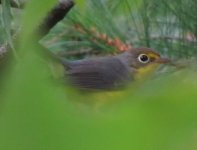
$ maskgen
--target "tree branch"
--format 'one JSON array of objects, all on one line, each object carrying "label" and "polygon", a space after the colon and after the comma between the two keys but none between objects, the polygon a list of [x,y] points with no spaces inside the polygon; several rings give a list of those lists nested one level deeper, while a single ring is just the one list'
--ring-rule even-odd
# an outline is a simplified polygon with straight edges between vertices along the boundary
[{"label": "tree branch", "polygon": [[60,21],[63,19],[74,5],[74,2],[71,0],[61,0],[48,14],[44,19],[42,23],[40,25],[38,29],[38,31],[41,36],[41,38],[45,36],[50,30],[51,29]]},{"label": "tree branch", "polygon": [[[74,5],[74,4],[73,0],[59,0],[59,2],[48,14],[43,20],[43,21],[38,27],[37,32],[39,36],[39,38],[38,40],[42,38],[46,35],[47,35],[50,30],[60,21],[63,19]],[[51,60],[55,62],[60,62],[61,60],[60,58],[49,50],[45,48],[45,47],[41,45],[42,51],[43,54]]]},{"label": "tree branch", "polygon": [[[36,44],[39,44],[38,41],[47,34],[50,30],[52,28],[60,21],[62,20],[72,7],[73,7],[74,3],[72,0],[59,0],[59,2],[48,14],[43,21],[39,26],[37,29],[39,35],[39,39],[36,41],[34,41],[38,43]],[[6,45],[0,46],[0,68],[5,65],[8,59],[9,61],[10,56],[12,56],[10,49],[10,47],[8,44],[4,44]],[[50,58],[57,61],[57,56],[56,56],[51,52],[45,48],[43,46],[43,53]],[[23,8],[25,4],[20,5],[19,6],[15,0],[11,0],[11,6],[17,8]],[[1,0],[0,0],[0,4],[1,4]]]}]

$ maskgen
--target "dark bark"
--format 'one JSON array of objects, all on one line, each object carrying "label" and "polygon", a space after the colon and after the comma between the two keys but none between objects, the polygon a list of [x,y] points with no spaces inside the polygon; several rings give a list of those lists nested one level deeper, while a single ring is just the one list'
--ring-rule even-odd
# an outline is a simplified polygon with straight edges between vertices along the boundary
[{"label": "dark bark", "polygon": [[51,29],[60,21],[65,17],[72,7],[73,7],[74,3],[72,0],[61,0],[63,1],[59,1],[59,2],[48,14],[44,19],[42,23],[40,25],[38,29],[38,31],[41,36],[42,37],[46,35],[50,30]]},{"label": "dark bark", "polygon": [[[43,21],[39,26],[36,33],[38,33],[39,37],[39,39],[38,40],[42,38],[46,35],[47,35],[50,30],[59,22],[63,19],[74,5],[74,2],[71,0],[59,0],[59,2],[48,14],[43,20]],[[61,58],[50,51],[44,47],[40,45],[42,52],[48,59],[53,61],[54,62],[61,62]]]}]

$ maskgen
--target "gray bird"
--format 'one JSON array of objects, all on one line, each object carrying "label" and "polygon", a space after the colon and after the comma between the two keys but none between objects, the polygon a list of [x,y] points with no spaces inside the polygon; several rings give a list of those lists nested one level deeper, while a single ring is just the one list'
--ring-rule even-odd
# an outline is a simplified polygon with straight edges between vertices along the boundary
[{"label": "gray bird", "polygon": [[117,55],[113,56],[108,56],[92,58],[85,59],[74,61],[64,61],[62,62],[64,66],[66,71],[65,75],[73,86],[80,89],[95,90],[112,90],[119,89],[126,86],[129,83],[145,75],[146,76],[148,72],[152,72],[158,65],[169,62],[169,59],[161,57],[155,50],[148,48],[134,48],[127,51]]}]

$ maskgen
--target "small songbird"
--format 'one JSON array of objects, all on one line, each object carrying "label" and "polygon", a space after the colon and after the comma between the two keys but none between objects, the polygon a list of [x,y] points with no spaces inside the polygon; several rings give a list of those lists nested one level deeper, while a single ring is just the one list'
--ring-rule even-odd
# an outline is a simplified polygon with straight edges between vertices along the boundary
[{"label": "small songbird", "polygon": [[154,50],[150,48],[133,48],[129,50],[117,55],[113,56],[108,56],[92,58],[85,59],[74,61],[62,61],[66,71],[66,76],[72,85],[80,89],[93,90],[114,90],[119,89],[126,86],[132,81],[138,80],[149,73],[154,71],[160,64],[168,63],[169,59],[160,57],[162,56]]}]

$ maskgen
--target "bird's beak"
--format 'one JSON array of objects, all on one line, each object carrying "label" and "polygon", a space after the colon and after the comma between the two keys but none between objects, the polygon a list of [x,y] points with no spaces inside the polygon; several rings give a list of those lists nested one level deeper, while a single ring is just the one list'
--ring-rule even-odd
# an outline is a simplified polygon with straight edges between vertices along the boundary
[{"label": "bird's beak", "polygon": [[172,61],[168,58],[160,58],[155,61],[156,63],[163,64],[170,63]]}]

